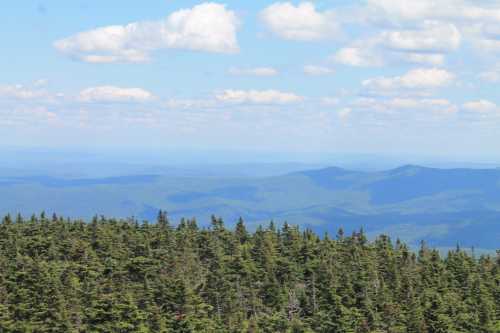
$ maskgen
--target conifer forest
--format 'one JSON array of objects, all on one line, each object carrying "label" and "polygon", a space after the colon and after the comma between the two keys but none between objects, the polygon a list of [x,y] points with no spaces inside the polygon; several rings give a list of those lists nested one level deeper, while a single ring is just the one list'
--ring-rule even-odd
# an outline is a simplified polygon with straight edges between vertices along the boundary
[{"label": "conifer forest", "polygon": [[362,230],[348,235],[341,230],[335,235],[320,235],[288,224],[278,225],[271,223],[250,233],[241,219],[234,227],[226,227],[221,219],[213,217],[209,228],[198,227],[196,220],[183,220],[178,223],[170,223],[165,212],[160,212],[157,221],[145,222],[97,217],[87,222],[42,214],[29,218],[6,216],[0,224],[0,332],[143,332],[246,332],[419,333],[475,332],[480,333],[500,332],[500,251],[495,255],[479,255],[457,248],[444,254],[423,244],[419,249],[411,249],[403,243],[383,235],[369,241]]}]

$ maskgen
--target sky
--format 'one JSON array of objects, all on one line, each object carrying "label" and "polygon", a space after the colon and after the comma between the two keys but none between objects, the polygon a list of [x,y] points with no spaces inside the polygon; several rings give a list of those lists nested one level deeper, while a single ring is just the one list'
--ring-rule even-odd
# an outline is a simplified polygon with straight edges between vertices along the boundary
[{"label": "sky", "polygon": [[500,159],[500,1],[432,0],[407,1],[393,0],[276,2],[263,0],[214,2],[166,0],[40,1],[5,1],[0,14],[5,29],[0,29],[0,147],[38,147],[58,149],[172,149],[315,153],[363,153],[449,156]]}]

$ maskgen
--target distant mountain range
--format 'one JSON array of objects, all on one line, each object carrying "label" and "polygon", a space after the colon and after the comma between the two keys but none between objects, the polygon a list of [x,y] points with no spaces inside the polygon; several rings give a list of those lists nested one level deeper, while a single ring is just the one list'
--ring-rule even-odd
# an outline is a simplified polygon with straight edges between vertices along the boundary
[{"label": "distant mountain range", "polygon": [[465,247],[474,247],[488,250],[497,248],[500,243],[500,169],[437,169],[409,165],[381,172],[368,172],[352,171],[334,167],[288,173],[284,175],[261,177],[210,176],[142,175],[99,178],[72,179],[41,176],[17,177],[0,177],[0,213],[21,213],[26,215],[43,211],[88,219],[97,214],[120,217],[136,217],[140,219],[154,219],[159,209],[167,210],[172,220],[176,221],[182,217],[196,217],[202,226],[212,214],[223,217],[229,226],[241,216],[251,225],[266,224],[272,219],[278,223],[285,221],[334,235],[341,226],[348,232],[362,227],[370,234],[386,233],[414,244],[424,240],[437,247],[453,247],[458,243]]}]

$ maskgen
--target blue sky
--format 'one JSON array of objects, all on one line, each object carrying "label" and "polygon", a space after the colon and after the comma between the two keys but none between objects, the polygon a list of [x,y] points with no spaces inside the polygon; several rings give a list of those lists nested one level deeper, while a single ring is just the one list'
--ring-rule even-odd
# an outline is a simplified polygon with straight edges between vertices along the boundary
[{"label": "blue sky", "polygon": [[4,4],[0,16],[5,28],[0,31],[2,46],[0,61],[0,147],[155,149],[233,150],[330,153],[367,153],[433,155],[500,158],[500,100],[497,93],[500,80],[500,1],[426,0],[409,3],[393,0],[283,2],[259,1],[203,2],[195,1],[151,0],[144,4],[137,1],[20,1]]}]

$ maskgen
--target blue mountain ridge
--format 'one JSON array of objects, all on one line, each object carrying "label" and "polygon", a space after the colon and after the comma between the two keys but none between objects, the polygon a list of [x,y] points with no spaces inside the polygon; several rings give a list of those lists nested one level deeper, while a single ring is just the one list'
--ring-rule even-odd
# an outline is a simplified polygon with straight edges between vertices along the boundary
[{"label": "blue mountain ridge", "polygon": [[119,217],[135,217],[141,219],[154,219],[159,209],[167,210],[172,220],[195,217],[202,226],[212,214],[223,217],[228,225],[232,225],[241,215],[251,227],[274,220],[278,223],[286,221],[308,227],[318,232],[333,234],[342,226],[347,232],[363,227],[371,236],[382,232],[415,244],[424,239],[436,247],[451,247],[459,243],[466,246],[489,249],[497,248],[500,243],[500,169],[440,169],[407,165],[386,171],[368,172],[353,171],[335,167],[295,172],[282,175],[266,177],[178,177],[162,175],[139,175],[99,178],[72,179],[40,176],[20,177],[0,177],[0,213],[21,213],[26,215],[43,211],[79,218],[88,219],[97,214]]}]

